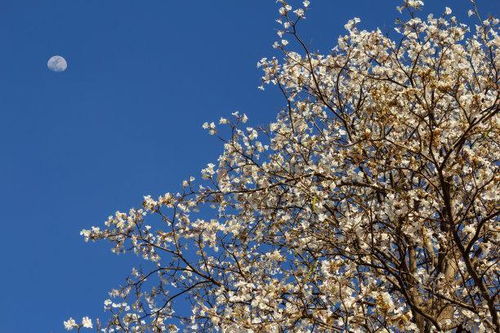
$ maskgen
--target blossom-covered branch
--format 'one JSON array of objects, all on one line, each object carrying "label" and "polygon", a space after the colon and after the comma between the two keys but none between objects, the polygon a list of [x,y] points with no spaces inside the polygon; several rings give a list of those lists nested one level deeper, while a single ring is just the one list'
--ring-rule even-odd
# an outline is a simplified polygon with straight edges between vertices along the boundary
[{"label": "blossom-covered branch", "polygon": [[[423,6],[423,1],[405,1],[399,9],[410,16],[396,25],[394,39],[379,31],[360,30],[358,17],[345,24],[347,32],[328,55],[312,52],[300,36],[298,27],[310,7],[309,0],[294,8],[292,3],[280,0],[278,40],[274,46],[283,56],[259,61],[258,65],[263,71],[263,85],[277,85],[287,102],[274,123],[256,128],[247,125],[248,117],[237,112],[229,119],[204,123],[203,128],[223,141],[224,149],[216,164],[208,164],[199,182],[193,177],[185,181],[180,192],[144,198],[143,207],[109,217],[104,226],[81,231],[86,240],[109,240],[115,253],[133,252],[150,262],[149,269],[134,269],[123,286],[113,291],[104,306],[111,313],[106,324],[98,324],[106,332],[176,331],[183,327],[196,331],[253,332],[376,332],[499,331],[498,305],[499,281],[499,189],[499,91],[498,20],[492,17],[478,23],[473,31],[454,16],[448,7],[441,16],[419,17],[417,10]],[[190,301],[188,313],[177,303]],[[74,321],[66,322],[68,328],[80,328]]]}]

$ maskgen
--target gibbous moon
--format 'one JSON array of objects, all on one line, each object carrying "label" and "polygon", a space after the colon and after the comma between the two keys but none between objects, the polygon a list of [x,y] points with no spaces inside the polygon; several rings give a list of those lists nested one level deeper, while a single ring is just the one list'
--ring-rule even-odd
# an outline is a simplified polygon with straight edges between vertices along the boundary
[{"label": "gibbous moon", "polygon": [[67,62],[62,56],[56,55],[54,56],[53,56],[48,60],[47,65],[48,69],[55,72],[62,72],[66,70],[67,68]]}]

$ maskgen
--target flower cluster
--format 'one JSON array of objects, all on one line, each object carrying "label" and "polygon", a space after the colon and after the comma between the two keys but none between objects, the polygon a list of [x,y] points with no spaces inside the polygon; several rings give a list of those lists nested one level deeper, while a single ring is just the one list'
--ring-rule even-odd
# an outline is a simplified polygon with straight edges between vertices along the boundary
[{"label": "flower cluster", "polygon": [[81,323],[79,324],[72,318],[70,318],[66,321],[64,321],[64,327],[66,330],[70,330],[83,328],[87,328],[92,329],[93,327],[92,320],[88,317],[84,316],[86,317],[83,317]]}]

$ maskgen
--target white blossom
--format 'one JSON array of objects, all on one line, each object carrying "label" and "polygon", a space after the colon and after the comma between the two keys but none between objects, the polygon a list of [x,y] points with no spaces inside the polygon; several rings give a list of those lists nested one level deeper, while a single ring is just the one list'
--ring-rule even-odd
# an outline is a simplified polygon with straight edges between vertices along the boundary
[{"label": "white blossom", "polygon": [[82,326],[85,328],[91,328],[89,329],[93,328],[92,320],[88,317],[83,317],[82,320]]},{"label": "white blossom", "polygon": [[68,320],[63,322],[65,330],[71,330],[79,327],[79,326],[73,318],[69,318]]}]

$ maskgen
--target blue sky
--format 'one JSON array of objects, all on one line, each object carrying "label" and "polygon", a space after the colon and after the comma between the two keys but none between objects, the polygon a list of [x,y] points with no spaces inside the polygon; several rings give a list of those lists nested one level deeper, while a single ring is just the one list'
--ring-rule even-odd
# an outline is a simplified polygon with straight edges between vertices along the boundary
[{"label": "blue sky", "polygon": [[[283,104],[280,94],[272,89],[262,92],[258,90],[260,74],[255,65],[260,58],[272,56],[277,6],[273,0],[208,1],[120,0],[0,0],[0,9],[0,195],[2,238],[0,245],[0,284],[3,288],[0,297],[0,332],[63,332],[62,321],[70,316],[80,319],[84,314],[94,317],[102,314],[107,291],[121,283],[131,268],[131,257],[112,255],[106,243],[85,244],[79,235],[80,229],[101,224],[110,213],[138,205],[145,194],[156,195],[177,189],[183,179],[195,174],[209,162],[215,161],[221,150],[220,144],[201,129],[201,124],[239,110],[246,113],[254,125],[271,121]],[[358,15],[362,20],[361,26],[369,29],[379,26],[387,32],[397,15],[395,1],[357,0],[353,1],[315,0],[303,33],[311,48],[325,51],[332,47],[348,19]],[[452,2],[457,15],[465,16],[468,0],[436,0],[427,8],[439,13]],[[49,72],[46,61],[54,54],[64,55],[70,65],[64,73]],[[484,13],[499,13],[496,1],[479,1]]]}]

